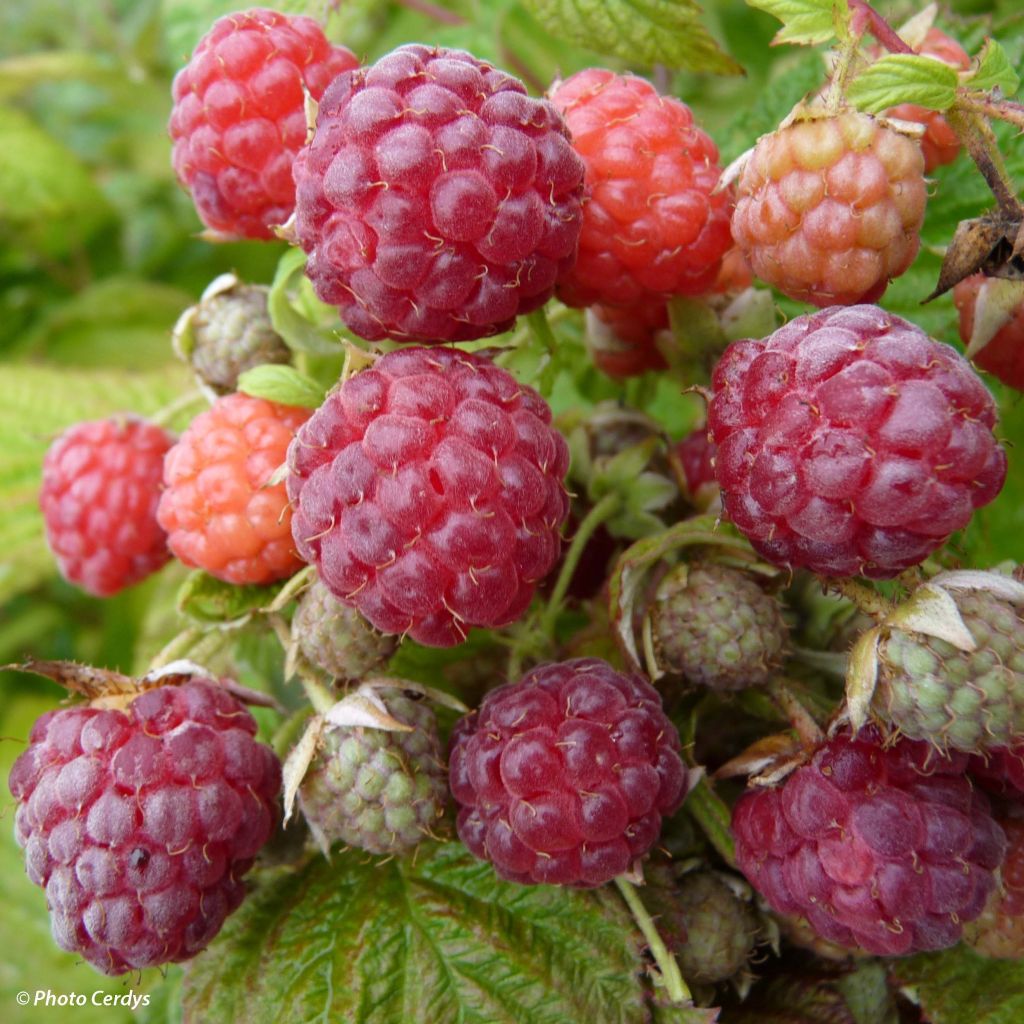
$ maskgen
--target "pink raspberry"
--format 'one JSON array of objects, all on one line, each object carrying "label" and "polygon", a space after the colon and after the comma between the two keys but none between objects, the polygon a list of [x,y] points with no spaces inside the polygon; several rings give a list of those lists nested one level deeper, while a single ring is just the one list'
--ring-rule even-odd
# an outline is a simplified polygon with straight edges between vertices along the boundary
[{"label": "pink raspberry", "polygon": [[518,882],[598,886],[627,870],[634,859],[644,856],[659,839],[663,817],[675,813],[686,791],[687,772],[680,757],[680,740],[674,725],[663,713],[659,693],[639,675],[623,675],[596,657],[539,665],[518,683],[501,686],[487,694],[479,709],[457,723],[451,739],[450,784],[459,808],[457,827],[460,838],[475,856],[491,862],[500,876]]},{"label": "pink raspberry", "polygon": [[40,501],[48,543],[63,576],[95,596],[110,596],[160,570],[170,557],[166,536],[157,521],[156,512],[160,494],[164,455],[175,439],[161,428],[135,417],[117,417],[79,423],[66,430],[50,447],[44,460]]},{"label": "pink raspberry", "polygon": [[918,252],[926,199],[923,156],[915,140],[899,133],[866,114],[850,111],[837,115],[802,119],[761,138],[746,164],[738,185],[731,232],[759,278],[796,300],[822,306],[877,301],[891,280],[907,270]]},{"label": "pink raspberry", "polygon": [[[972,355],[973,362],[1007,385],[1019,391],[1024,391],[1024,301],[1020,301],[1012,310],[1007,312],[1003,323],[982,348]],[[954,303],[959,313],[959,331],[961,340],[968,346],[971,342],[975,327],[975,315],[979,299],[988,293],[991,286],[990,279],[981,274],[977,274],[960,281],[953,290]]]},{"label": "pink raspberry", "polygon": [[780,786],[747,791],[735,806],[732,822],[738,866],[777,913],[803,916],[823,939],[892,957],[951,946],[960,940],[963,923],[980,916],[1007,848],[1005,835],[991,815],[987,801],[965,776],[966,754],[944,759],[925,741],[886,742],[871,727],[855,736],[841,735],[819,747],[808,764],[795,770]]},{"label": "pink raspberry", "polygon": [[[926,174],[955,160],[961,149],[960,140],[940,112],[913,104],[903,104],[886,110],[886,117],[922,124],[926,130],[919,140],[925,162],[924,169]],[[969,69],[971,62],[970,57],[959,43],[933,25],[928,31],[922,43],[915,48],[915,52],[938,60],[959,71]],[[876,57],[883,51],[877,50]]]},{"label": "pink raspberry", "polygon": [[559,284],[559,297],[571,305],[634,305],[649,295],[702,295],[713,288],[722,257],[732,243],[728,225],[732,200],[728,191],[714,193],[720,177],[717,146],[695,123],[690,109],[678,99],[660,95],[647,80],[594,68],[577,73],[551,91],[551,100],[566,118],[576,151],[583,158],[590,195],[585,207],[577,267]]},{"label": "pink raspberry", "polygon": [[993,500],[1004,484],[1006,453],[993,437],[996,403],[966,362],[953,348],[933,341],[918,327],[876,306],[835,307],[796,318],[763,341],[745,340],[731,344],[715,368],[708,423],[716,447],[715,470],[727,515],[765,558],[781,566],[804,567],[823,575],[889,577],[924,560],[954,532],[966,526],[974,510]]},{"label": "pink raspberry", "polygon": [[319,109],[316,135],[295,163],[297,235],[309,258],[306,270],[321,300],[338,306],[346,325],[362,338],[428,342],[468,340],[506,331],[518,315],[539,308],[552,294],[556,281],[574,263],[580,226],[584,168],[568,142],[564,121],[548,102],[528,98],[523,83],[462,51],[408,44],[381,58],[372,66],[339,76],[325,93]]},{"label": "pink raspberry", "polygon": [[309,409],[281,405],[239,392],[219,398],[210,409],[196,417],[165,459],[164,472],[165,489],[158,504],[158,520],[167,532],[170,549],[186,565],[201,568],[216,577],[232,584],[265,584],[290,576],[303,566],[291,538],[291,511],[283,482],[269,484],[275,473],[282,466],[294,434],[310,415]]},{"label": "pink raspberry", "polygon": [[328,42],[318,24],[309,17],[294,17],[258,8],[221,17],[199,42],[188,64],[176,75],[172,88],[174,104],[168,128],[174,145],[173,165],[180,182],[189,190],[202,221],[214,232],[225,237],[272,238],[274,226],[286,222],[296,202],[291,163],[306,140],[305,91],[317,101],[333,77],[359,64],[351,52]]},{"label": "pink raspberry", "polygon": [[194,680],[182,685],[153,688],[134,698],[124,711],[77,705],[44,714],[33,727],[28,746],[12,766],[8,785],[18,804],[14,834],[25,852],[27,874],[46,891],[54,939],[61,948],[77,953],[104,973],[113,974],[190,958],[209,943],[244,896],[243,876],[275,826],[281,777],[279,762],[269,747],[255,741],[256,721],[223,687],[209,680]]},{"label": "pink raspberry", "polygon": [[552,411],[540,396],[483,357],[450,349],[409,348],[387,354],[332,392],[299,433],[289,449],[288,492],[294,509],[293,534],[302,558],[316,565],[321,580],[335,596],[358,610],[383,633],[404,634],[431,646],[451,646],[464,641],[468,626],[497,627],[516,621],[528,606],[536,586],[554,565],[560,549],[559,529],[569,510],[563,483],[569,460],[567,444],[550,425]]}]

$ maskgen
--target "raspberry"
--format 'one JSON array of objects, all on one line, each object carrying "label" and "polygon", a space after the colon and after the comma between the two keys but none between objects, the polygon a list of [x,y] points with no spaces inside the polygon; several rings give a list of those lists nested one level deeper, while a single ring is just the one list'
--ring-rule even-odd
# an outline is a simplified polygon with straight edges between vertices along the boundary
[{"label": "raspberry", "polygon": [[695,123],[690,109],[678,99],[660,95],[646,80],[601,69],[586,69],[558,85],[551,93],[552,102],[564,114],[576,150],[583,158],[590,195],[584,211],[578,262],[559,284],[558,296],[570,305],[635,305],[650,295],[701,295],[713,289],[722,257],[730,247],[729,218],[732,201],[728,191],[714,193],[720,177],[717,146]]},{"label": "raspberry", "polygon": [[657,345],[658,334],[669,329],[668,309],[664,301],[654,297],[648,297],[631,306],[616,307],[596,305],[587,310],[585,343],[597,368],[610,377],[619,379],[639,375],[648,371],[665,370],[668,365]]},{"label": "raspberry", "polygon": [[970,764],[971,774],[982,787],[991,792],[1018,800],[1024,793],[1024,741],[1007,747],[997,747],[971,757]]},{"label": "raspberry", "polygon": [[219,398],[210,409],[196,417],[176,445],[166,454],[163,491],[156,516],[168,535],[170,550],[186,565],[199,567],[216,577],[233,584],[263,584],[287,577],[302,567],[290,535],[290,509],[283,482],[269,487],[268,482],[283,462],[294,433],[310,414],[308,409],[289,407],[240,393]]},{"label": "raspberry", "polygon": [[796,318],[763,341],[745,340],[731,344],[715,368],[708,423],[716,447],[715,466],[726,513],[764,557],[778,565],[807,568],[826,575],[889,577],[922,561],[1000,492],[1006,473],[1006,454],[993,437],[996,404],[964,359],[950,347],[933,341],[921,329],[879,308],[867,305],[850,308],[836,307]]},{"label": "raspberry", "polygon": [[[926,174],[955,160],[961,149],[960,140],[939,112],[912,104],[903,104],[886,110],[887,117],[918,123],[925,127],[925,133],[918,139],[924,158],[924,170]],[[914,48],[916,53],[941,61],[959,71],[970,68],[970,57],[956,41],[936,27],[931,27],[920,45]]]},{"label": "raspberry", "polygon": [[896,625],[884,625],[878,645],[878,679],[874,697],[874,709],[910,739],[928,739],[934,744],[970,753],[1002,747],[1024,737],[1024,616],[1022,608],[983,590],[951,592],[963,621],[978,647],[974,652],[963,651],[941,639],[903,629]]},{"label": "raspberry", "polygon": [[388,659],[398,646],[395,638],[377,633],[357,611],[337,600],[320,580],[316,580],[301,598],[291,624],[291,635],[305,659],[338,680],[347,681],[359,679]]},{"label": "raspberry", "polygon": [[687,773],[679,754],[680,742],[676,728],[663,713],[659,694],[640,675],[625,676],[600,659],[584,658],[536,667],[521,681],[491,690],[477,711],[460,720],[451,736],[450,785],[459,807],[458,835],[476,857],[492,862],[499,876],[526,884],[547,883],[588,887],[601,885],[627,870],[633,860],[645,855],[659,839],[663,817],[676,811],[685,793]]},{"label": "raspberry", "polygon": [[907,270],[918,252],[926,199],[922,152],[914,140],[886,127],[869,115],[853,112],[798,121],[760,138],[739,180],[732,232],[757,276],[791,298],[821,306],[877,301],[890,280]]},{"label": "raspberry", "polygon": [[736,690],[769,682],[786,657],[787,631],[778,601],[763,590],[753,578],[742,571],[713,563],[694,565],[679,562],[659,583],[650,612],[657,660],[662,667],[692,683],[722,691]]},{"label": "raspberry", "polygon": [[506,331],[518,315],[538,308],[552,295],[556,279],[574,263],[581,218],[583,166],[569,144],[563,120],[548,102],[528,98],[523,83],[462,51],[408,44],[379,59],[374,65],[338,77],[327,90],[320,105],[315,137],[295,162],[297,235],[309,257],[306,270],[321,300],[337,306],[346,325],[362,338],[430,342],[468,340]]},{"label": "raspberry", "polygon": [[13,764],[8,782],[18,805],[14,834],[25,851],[27,874],[46,891],[54,940],[65,950],[76,952],[104,973],[112,974],[187,959],[206,947],[244,896],[243,876],[270,835],[276,821],[281,766],[270,748],[254,740],[257,724],[247,710],[222,687],[208,680],[193,680],[182,685],[157,687],[138,695],[123,711],[80,706],[49,712],[36,721],[27,748]]},{"label": "raspberry", "polygon": [[200,217],[210,230],[224,237],[273,238],[273,227],[287,221],[296,202],[291,163],[306,140],[305,91],[318,101],[333,77],[359,64],[346,48],[330,45],[316,21],[256,8],[220,18],[199,42],[188,64],[177,74],[171,87],[174,104],[169,124],[175,174],[191,195]]},{"label": "raspberry", "polygon": [[51,444],[43,464],[40,504],[48,543],[63,576],[95,596],[110,596],[160,569],[170,559],[166,536],[158,523],[156,513],[165,452],[175,443],[172,436],[157,426],[132,416],[77,423]]},{"label": "raspberry", "polygon": [[337,728],[326,731],[323,747],[300,786],[299,795],[303,811],[315,837],[326,852],[335,841],[379,855],[405,854],[415,848],[443,814],[447,793],[445,770],[434,712],[415,694],[403,695],[400,691],[382,690],[388,713],[400,722],[413,727],[411,733],[368,728]]},{"label": "raspberry", "polygon": [[284,364],[290,361],[291,351],[273,327],[267,308],[268,288],[241,284],[233,275],[224,275],[211,283],[198,304],[185,312],[175,326],[174,339],[176,350],[191,366],[201,381],[219,395],[236,390],[239,375],[261,364]]},{"label": "raspberry", "polygon": [[327,588],[384,633],[405,634],[430,647],[461,644],[469,626],[497,627],[517,620],[529,604],[536,585],[558,560],[560,527],[567,515],[568,501],[563,485],[569,459],[567,444],[550,425],[551,411],[541,396],[483,357],[450,349],[409,348],[387,354],[334,390],[299,433],[289,451],[288,492],[295,510],[292,530],[301,556],[314,565]]},{"label": "raspberry", "polygon": [[854,737],[842,734],[819,747],[808,764],[795,770],[781,786],[747,791],[734,808],[732,824],[738,866],[777,913],[803,916],[822,938],[878,955],[895,956],[952,946],[960,939],[963,923],[980,916],[1006,848],[1005,834],[989,813],[988,802],[965,777],[966,755],[945,759],[925,742],[900,740],[886,744],[872,727]]},{"label": "raspberry", "polygon": [[[1007,385],[1019,391],[1024,391],[1024,300],[998,317],[1002,324],[984,345],[972,354],[973,362]],[[979,273],[957,283],[953,291],[954,302],[959,313],[959,330],[961,339],[966,346],[971,344],[975,330],[975,317],[979,299],[985,301],[992,293],[992,280]]]},{"label": "raspberry", "polygon": [[681,473],[676,472],[682,482],[682,494],[690,504],[703,512],[720,505],[720,490],[714,471],[715,445],[709,440],[706,428],[701,428],[693,431],[675,446],[669,460],[681,468]]},{"label": "raspberry", "polygon": [[1000,888],[991,894],[983,914],[965,929],[965,942],[984,955],[993,958],[1018,960],[1024,957],[1024,820],[1018,817],[1006,817],[999,820],[1007,838],[1007,850],[1000,873]]}]

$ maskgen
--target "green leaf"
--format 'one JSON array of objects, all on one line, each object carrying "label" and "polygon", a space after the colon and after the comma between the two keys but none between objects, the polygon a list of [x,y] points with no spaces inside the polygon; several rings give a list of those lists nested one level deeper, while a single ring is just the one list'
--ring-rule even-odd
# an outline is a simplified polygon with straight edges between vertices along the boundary
[{"label": "green leaf", "polygon": [[645,1024],[648,1020],[638,939],[624,906],[612,890],[586,892],[549,886],[525,886],[499,881],[490,865],[476,860],[459,843],[420,849],[415,857],[374,864],[357,851],[311,860],[303,869],[266,873],[211,947],[187,966],[184,990],[185,1020],[288,1024],[322,1019],[357,1024],[563,1024],[570,1021],[599,1021],[603,1024]]},{"label": "green leaf", "polygon": [[986,92],[999,88],[1005,97],[1015,95],[1021,81],[999,41],[989,38],[985,42],[979,54],[974,58],[977,63],[977,67],[964,83],[969,89]]},{"label": "green leaf", "polygon": [[673,68],[729,74],[742,74],[741,66],[723,51],[702,23],[700,5],[693,0],[525,0],[524,5],[553,36],[588,47],[600,53],[650,65],[660,63]]},{"label": "green leaf", "polygon": [[773,44],[789,43],[813,45],[831,40],[837,33],[837,17],[843,23],[850,18],[846,0],[747,0],[749,6],[762,10],[774,16],[783,23],[783,27],[774,38]]},{"label": "green leaf", "polygon": [[959,81],[956,70],[943,62],[924,56],[909,54],[888,54],[870,65],[849,84],[846,96],[857,108],[870,113],[878,113],[896,105],[911,103],[933,110],[945,110],[955,102]]},{"label": "green leaf", "polygon": [[292,350],[319,355],[337,355],[341,350],[340,336],[341,330],[336,311],[317,299],[305,274],[306,255],[301,249],[292,248],[281,257],[268,298],[268,311],[274,327]]},{"label": "green leaf", "polygon": [[81,51],[59,50],[47,50],[28,54],[22,54],[0,61],[0,99],[15,94],[43,82],[64,81],[70,80],[98,84],[107,84],[119,82],[123,75],[115,69],[108,60],[97,54]]},{"label": "green leaf", "polygon": [[325,391],[318,383],[289,365],[264,364],[242,373],[238,381],[238,390],[254,397],[263,398],[280,404],[310,408],[317,408],[323,403]]},{"label": "green leaf", "polygon": [[1018,1024],[1024,1017],[1024,962],[986,959],[965,946],[961,945],[948,950],[892,961],[891,973],[901,985],[913,987],[923,1015],[932,1024]]},{"label": "green leaf", "polygon": [[200,570],[190,573],[178,592],[176,604],[180,613],[200,624],[220,624],[236,622],[271,602],[278,588],[249,585],[234,585],[226,583]]}]

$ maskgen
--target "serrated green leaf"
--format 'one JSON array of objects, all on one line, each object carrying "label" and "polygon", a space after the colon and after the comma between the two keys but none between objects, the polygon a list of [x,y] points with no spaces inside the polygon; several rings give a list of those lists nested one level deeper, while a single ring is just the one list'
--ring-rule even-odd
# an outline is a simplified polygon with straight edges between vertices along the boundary
[{"label": "serrated green leaf", "polygon": [[323,388],[315,381],[293,367],[286,365],[265,364],[244,372],[238,379],[238,390],[252,396],[265,399],[281,404],[315,409],[323,403],[325,393]]},{"label": "serrated green leaf", "polygon": [[870,65],[849,84],[846,98],[859,109],[871,113],[878,113],[896,105],[911,103],[933,110],[945,110],[954,103],[959,82],[956,70],[940,61],[928,57],[911,54],[888,54]]},{"label": "serrated green leaf", "polygon": [[1020,83],[1019,76],[1012,66],[1004,49],[998,41],[989,37],[985,42],[979,54],[974,58],[978,66],[963,84],[973,90],[986,92],[999,88],[1005,97],[1015,95]]},{"label": "serrated green leaf", "polygon": [[235,585],[226,583],[200,570],[190,573],[179,590],[176,601],[178,611],[194,621],[203,624],[217,624],[234,622],[267,605],[272,601],[277,588],[252,585]]},{"label": "serrated green leaf", "polygon": [[773,40],[775,44],[788,43],[813,45],[833,39],[837,33],[837,18],[842,24],[850,18],[846,0],[747,0],[749,5],[773,15],[784,24]]},{"label": "serrated green leaf", "polygon": [[673,68],[739,75],[743,69],[718,44],[701,21],[701,9],[696,0],[524,0],[524,6],[555,36],[587,47],[601,53],[648,65],[660,63]]},{"label": "serrated green leaf", "polygon": [[890,973],[903,985],[912,987],[924,1017],[932,1024],[1018,1024],[1024,1017],[1024,962],[986,959],[966,946],[960,945],[948,950],[892,961]]},{"label": "serrated green leaf", "polygon": [[234,1021],[243,1024],[307,1022],[318,1018],[356,1024],[560,1024],[593,1020],[606,1024],[645,1024],[649,1019],[642,980],[639,942],[623,904],[611,890],[584,892],[548,886],[524,886],[498,881],[490,865],[474,860],[459,843],[419,849],[417,856],[374,865],[356,851],[310,861],[303,869],[267,874],[209,949],[186,967],[184,999],[186,1022]]}]

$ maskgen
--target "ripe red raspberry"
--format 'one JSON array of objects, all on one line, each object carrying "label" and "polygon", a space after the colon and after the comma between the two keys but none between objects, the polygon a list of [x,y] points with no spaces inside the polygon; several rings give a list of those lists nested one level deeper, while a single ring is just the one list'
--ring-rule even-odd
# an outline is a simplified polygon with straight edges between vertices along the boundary
[{"label": "ripe red raspberry", "polygon": [[330,45],[316,21],[258,8],[221,17],[198,44],[188,64],[176,75],[172,88],[174,104],[168,129],[174,144],[173,165],[179,180],[190,192],[201,219],[213,232],[228,237],[272,238],[272,226],[284,223],[290,217],[296,198],[291,166],[306,137],[304,90],[318,101],[328,83],[337,75],[358,65],[356,58],[346,48]]},{"label": "ripe red raspberry", "polygon": [[[1010,310],[1000,310],[998,315],[1003,324],[980,349],[972,354],[973,361],[1005,384],[1020,391],[1024,391],[1024,300]],[[979,300],[985,301],[993,295],[993,283],[996,295],[1003,284],[978,273],[958,283],[953,290],[954,303],[959,313],[959,330],[961,339],[965,345],[970,345],[974,333],[976,312]]]},{"label": "ripe red raspberry", "polygon": [[1000,492],[1006,473],[1006,454],[993,436],[996,404],[965,360],[951,347],[935,342],[914,325],[873,305],[836,307],[796,318],[763,341],[745,340],[731,344],[715,368],[708,423],[717,451],[714,462],[726,513],[762,555],[779,566],[804,567],[825,575],[889,577],[922,561]]},{"label": "ripe red raspberry", "polygon": [[430,646],[452,646],[465,640],[467,626],[497,627],[517,620],[529,604],[537,582],[547,574],[559,556],[559,529],[569,510],[563,482],[570,461],[565,440],[550,426],[551,412],[544,399],[485,358],[451,349],[410,348],[386,354],[336,389],[301,430],[289,450],[288,493],[294,507],[293,534],[301,556],[316,565],[321,580],[335,596],[358,609],[369,622],[384,633],[403,634]]},{"label": "ripe red raspberry", "polygon": [[667,304],[657,296],[648,296],[635,305],[619,307],[595,305],[587,311],[586,344],[596,367],[609,377],[620,378],[636,376],[648,371],[667,369],[668,365],[657,345],[657,333],[670,329]]},{"label": "ripe red raspberry", "polygon": [[161,568],[170,557],[166,536],[157,521],[156,511],[160,493],[164,455],[174,442],[173,437],[157,426],[133,417],[119,417],[78,423],[63,433],[49,448],[43,466],[40,502],[48,542],[63,576],[95,596],[110,596]]},{"label": "ripe red raspberry", "polygon": [[79,706],[46,713],[34,724],[28,747],[12,766],[8,785],[19,805],[15,820],[16,839],[25,850],[28,877],[46,890],[54,940],[109,975],[190,958],[209,943],[245,895],[241,879],[269,837],[277,817],[280,765],[270,748],[255,741],[256,721],[224,688],[208,680],[194,680],[179,686],[161,686],[138,695],[123,711]]},{"label": "ripe red raspberry", "polygon": [[971,774],[980,785],[990,792],[1018,800],[1024,795],[1024,743],[1010,747],[999,747],[971,757],[970,766]]},{"label": "ripe red raspberry", "polygon": [[905,272],[917,254],[926,198],[922,153],[915,140],[883,125],[868,115],[852,111],[833,116],[820,116],[796,122],[760,138],[740,178],[731,230],[757,276],[793,299],[823,306],[877,301],[891,279]]},{"label": "ripe red raspberry", "polygon": [[450,751],[450,786],[459,806],[458,835],[475,856],[491,862],[500,876],[518,882],[598,886],[627,870],[634,859],[646,855],[659,838],[663,816],[675,813],[686,791],[687,773],[679,754],[680,742],[675,726],[663,713],[659,693],[639,675],[623,675],[598,658],[584,658],[536,667],[522,681],[490,691],[479,708],[456,724]]},{"label": "ripe red raspberry", "polygon": [[[948,164],[955,160],[961,149],[961,143],[940,112],[911,104],[903,104],[886,110],[887,117],[918,123],[925,127],[925,132],[918,140],[923,153],[925,173],[930,173],[937,167]],[[939,60],[957,70],[967,70],[970,66],[970,57],[958,42],[933,25],[928,31],[922,43],[914,49],[916,53]]]},{"label": "ripe red raspberry", "polygon": [[302,567],[291,537],[291,511],[283,482],[268,487],[268,482],[283,463],[294,434],[310,415],[309,409],[285,406],[238,392],[218,399],[210,409],[196,417],[165,459],[163,492],[157,514],[173,554],[188,566],[200,567],[215,577],[236,584],[263,584],[287,577]]},{"label": "ripe red raspberry", "polygon": [[697,509],[704,511],[720,505],[720,488],[714,472],[715,445],[709,440],[707,428],[700,428],[693,431],[677,444],[670,455],[670,463],[681,468],[681,475],[677,470],[677,475],[681,480],[683,497]]},{"label": "ripe red raspberry", "polygon": [[325,93],[319,109],[315,137],[295,163],[297,235],[309,258],[306,270],[321,300],[336,305],[349,329],[369,340],[463,341],[508,330],[518,315],[538,308],[552,295],[556,279],[574,263],[580,227],[584,168],[568,142],[564,122],[550,103],[528,97],[523,83],[462,51],[408,44],[383,57],[373,65],[338,77]]},{"label": "ripe red raspberry", "polygon": [[995,871],[1003,861],[1006,837],[991,815],[986,798],[973,788],[965,773],[967,755],[944,758],[922,740],[885,743],[871,727],[855,736],[841,735],[819,747],[808,764],[791,773],[781,786],[747,791],[734,808],[732,824],[738,865],[775,912],[804,916],[822,938],[880,955],[893,956],[948,947],[960,940],[963,923],[978,917],[995,885]]},{"label": "ripe red raspberry", "polygon": [[[1024,954],[1024,820],[1015,815],[998,819],[1007,837],[1007,851],[1001,868],[999,889],[991,894],[983,914],[965,929],[965,942],[984,955],[993,958],[1020,960]],[[1012,814],[1019,814],[1019,808],[1013,808]]]},{"label": "ripe red raspberry", "polygon": [[582,306],[598,303],[632,306],[651,293],[664,296],[706,294],[714,284],[722,257],[732,243],[728,227],[732,198],[727,191],[712,194],[720,179],[717,146],[695,123],[690,108],[675,98],[660,95],[650,83],[633,76],[620,76],[603,69],[585,69],[557,86],[550,99],[566,118],[576,151],[583,157],[590,196],[585,206],[577,267],[559,283],[559,297],[571,305]]}]

